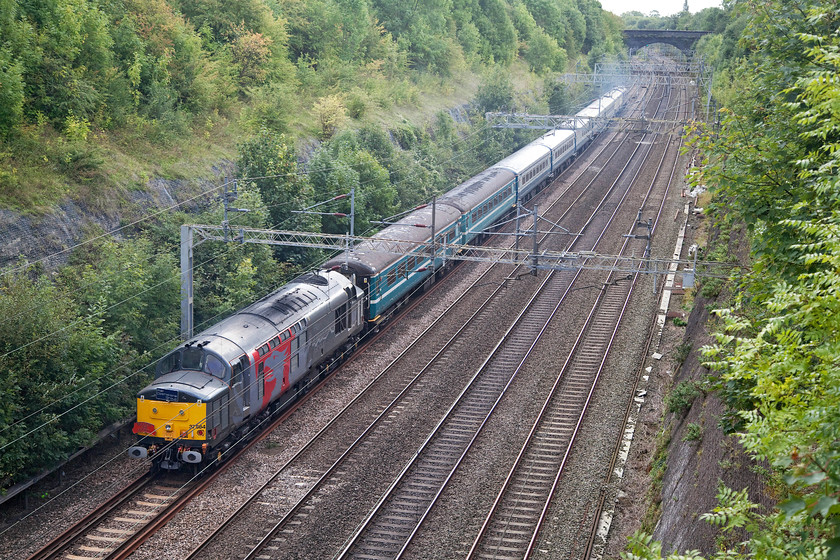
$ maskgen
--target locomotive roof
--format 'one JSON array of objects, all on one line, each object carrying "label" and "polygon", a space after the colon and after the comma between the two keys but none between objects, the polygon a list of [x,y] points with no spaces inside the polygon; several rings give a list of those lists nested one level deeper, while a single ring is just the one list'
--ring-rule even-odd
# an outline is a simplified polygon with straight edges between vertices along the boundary
[{"label": "locomotive roof", "polygon": [[337,272],[321,271],[302,275],[235,314],[193,337],[190,342],[203,344],[230,361],[308,316],[311,310],[329,300],[332,293],[343,290],[352,285],[348,279]]},{"label": "locomotive roof", "polygon": [[532,142],[511,155],[503,159],[494,165],[493,168],[500,168],[507,169],[515,173],[520,174],[530,167],[542,157],[548,156],[549,151],[545,146]]},{"label": "locomotive roof", "polygon": [[[377,274],[416,248],[417,244],[431,240],[432,205],[427,205],[412,212],[402,218],[395,224],[387,227],[374,235],[372,240],[363,242],[356,246],[349,256],[345,252],[328,261],[322,265],[322,269],[329,269],[341,266],[347,263],[351,270],[362,276],[369,276]],[[461,214],[457,208],[443,203],[435,204],[435,229],[439,232],[457,221]],[[415,227],[421,225],[426,227]]]},{"label": "locomotive roof", "polygon": [[463,214],[469,212],[509,182],[516,176],[509,170],[501,168],[490,168],[469,179],[440,197],[437,202],[457,207]]}]

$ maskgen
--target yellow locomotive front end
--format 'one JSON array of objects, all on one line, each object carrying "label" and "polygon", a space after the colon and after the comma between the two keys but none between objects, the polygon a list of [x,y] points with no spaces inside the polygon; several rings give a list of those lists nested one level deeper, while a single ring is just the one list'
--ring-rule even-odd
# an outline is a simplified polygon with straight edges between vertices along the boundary
[{"label": "yellow locomotive front end", "polygon": [[146,399],[142,396],[137,399],[137,421],[134,426],[134,433],[141,436],[160,438],[167,442],[179,439],[188,445],[206,441],[206,403],[200,402],[169,402]]},{"label": "yellow locomotive front end", "polygon": [[197,465],[210,458],[211,451],[220,431],[220,420],[228,416],[220,414],[221,398],[228,393],[227,383],[204,372],[192,371],[174,371],[161,376],[150,385],[140,391],[137,398],[137,418],[132,431],[140,437],[136,445],[128,449],[129,456],[136,459],[151,458],[155,466],[168,470],[178,470],[185,463]]}]

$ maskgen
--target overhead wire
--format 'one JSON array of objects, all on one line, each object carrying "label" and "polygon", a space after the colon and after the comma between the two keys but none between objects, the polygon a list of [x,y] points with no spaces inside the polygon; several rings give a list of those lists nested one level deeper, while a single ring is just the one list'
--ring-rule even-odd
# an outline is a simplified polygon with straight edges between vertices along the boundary
[{"label": "overhead wire", "polygon": [[[115,386],[121,383],[125,382],[125,380],[148,368],[148,365],[136,371],[122,380],[121,380],[102,390],[98,393],[92,397],[86,400],[90,400],[96,396],[100,395],[109,390]],[[458,157],[460,157],[464,156],[470,152],[474,150],[478,149],[479,146],[484,143],[484,141],[478,146],[477,146],[466,152],[462,152],[458,154],[449,160],[447,161],[452,161]],[[116,455],[109,461],[104,465],[101,466],[100,469],[103,468],[115,460],[116,460],[117,457],[121,455],[121,453],[117,455]],[[412,177],[406,177],[400,182],[403,182],[408,180]],[[215,319],[215,317],[211,319],[209,319],[205,323],[211,321]],[[83,479],[77,482],[76,484],[77,484],[81,483],[84,479],[83,477]],[[479,129],[479,130],[474,133],[477,134],[483,129]],[[252,383],[253,383],[257,382],[256,377]],[[40,509],[40,507],[44,507],[46,504],[41,505],[38,509]],[[29,515],[36,513],[34,512],[33,512],[25,517],[29,517]],[[5,529],[4,531],[0,532],[0,534],[5,533]],[[70,488],[69,488],[65,490],[65,492],[70,490]],[[478,164],[479,167],[484,165],[482,164]],[[368,182],[364,182],[359,184],[365,184]],[[368,231],[370,231],[370,229],[375,229],[373,228],[369,228]],[[212,257],[214,258],[209,260],[212,260],[216,258],[217,257]],[[275,227],[279,224],[277,224],[272,227]],[[257,430],[258,427],[253,428]],[[263,420],[264,423],[267,420]],[[157,286],[164,284],[162,283]],[[5,448],[5,446],[2,448],[0,448],[1,449]],[[209,468],[209,466],[204,468]],[[273,205],[276,206],[278,205]],[[206,263],[201,263],[204,264]],[[120,304],[122,303],[121,301]],[[174,339],[169,339],[172,340]],[[33,432],[28,432],[31,433]],[[64,493],[63,491],[62,494]]]},{"label": "overhead wire", "polygon": [[[23,438],[54,422],[64,415],[74,410],[85,403],[140,373],[146,368],[144,367],[123,378],[97,393],[87,399],[54,417],[49,421],[37,427],[16,439],[3,445],[0,450],[2,450]],[[70,397],[96,381],[92,381],[91,383],[78,388],[72,392],[59,398],[13,423],[0,428],[0,433],[4,432],[18,424],[35,415],[42,412],[57,403]],[[0,359],[4,358],[15,352],[47,339],[52,336],[68,329],[89,319],[89,317],[84,317],[51,333],[23,345],[0,356]],[[115,303],[103,310],[103,312],[121,305],[132,299],[179,278],[174,277],[163,281],[140,292],[136,293],[131,297]],[[471,152],[478,149],[483,142],[478,145],[464,152],[460,152],[448,160],[443,161],[442,163],[450,162]],[[288,174],[254,177],[249,177],[238,179],[244,181],[265,178],[273,178],[292,175],[294,174],[290,173]],[[464,141],[486,129],[486,122],[484,127],[480,127],[465,138],[459,138],[459,141]],[[161,211],[151,214],[148,218],[158,215],[177,207],[184,203],[179,203]],[[106,233],[95,238],[76,245],[73,248],[82,246],[96,239],[100,239],[107,235]],[[405,178],[397,184],[405,182],[416,176],[416,174]],[[199,264],[198,266],[202,266],[216,259],[215,257]],[[224,185],[205,192],[204,195],[208,193],[213,192],[224,186]],[[124,226],[113,231],[119,231],[129,226]],[[362,185],[369,183],[371,181],[366,181],[359,184]],[[271,207],[279,206],[284,204],[271,205]],[[271,227],[275,228],[281,224],[276,224]],[[134,224],[144,220],[136,220]],[[369,231],[376,228],[370,228],[366,231]],[[285,204],[291,206],[291,202]],[[338,169],[337,166],[331,169]]]}]

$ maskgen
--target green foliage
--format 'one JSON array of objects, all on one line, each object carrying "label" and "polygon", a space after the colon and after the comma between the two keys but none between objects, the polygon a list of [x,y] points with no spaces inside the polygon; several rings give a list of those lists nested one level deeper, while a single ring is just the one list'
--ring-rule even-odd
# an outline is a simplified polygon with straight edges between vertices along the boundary
[{"label": "green foliage", "polygon": [[318,135],[322,140],[326,140],[332,137],[347,120],[346,109],[340,96],[336,95],[331,95],[318,100],[315,105],[313,111],[318,124]]},{"label": "green foliage", "polygon": [[551,71],[562,71],[565,67],[567,59],[565,50],[559,47],[555,38],[549,35],[537,25],[533,17],[527,9],[524,4],[518,3],[513,7],[513,21],[519,36],[520,42],[519,51],[533,72],[540,73]]},{"label": "green foliage", "polygon": [[106,392],[112,381],[128,373],[121,365],[132,358],[131,350],[122,346],[118,336],[106,334],[101,317],[101,303],[97,308],[80,312],[71,295],[54,286],[44,277],[28,277],[19,273],[5,271],[0,286],[0,332],[0,381],[4,388],[4,397],[0,403],[0,481],[16,481],[66,457],[80,446],[88,445],[102,426],[122,418],[130,408],[131,396],[124,388]]},{"label": "green foliage", "polygon": [[0,49],[0,136],[5,136],[9,134],[21,123],[23,115],[24,95],[23,66],[21,62],[14,60],[12,54],[6,49]]},{"label": "green foliage", "polygon": [[[638,532],[628,539],[627,550],[621,553],[620,556],[623,560],[659,560],[662,556],[662,545],[658,541],[654,541],[651,535],[642,532]],[[684,553],[667,556],[667,560],[700,560],[703,558],[700,552],[696,550],[692,550]]]},{"label": "green foliage", "polygon": [[72,292],[83,312],[99,311],[103,328],[108,332],[122,332],[121,341],[131,346],[138,354],[158,354],[178,331],[178,312],[180,304],[180,275],[174,251],[155,252],[150,241],[143,238],[120,242],[102,236],[83,245],[73,254],[68,266],[61,270],[58,283]]},{"label": "green foliage", "polygon": [[682,441],[687,442],[694,441],[698,441],[702,439],[703,433],[703,427],[696,423],[689,423],[686,427],[685,433],[683,436]]},{"label": "green foliage", "polygon": [[[269,217],[265,225],[274,229],[312,231],[316,224],[310,216],[294,213],[314,203],[312,189],[305,176],[300,174],[293,148],[289,145],[285,136],[263,128],[257,134],[240,145],[238,167],[247,184],[256,186],[262,202],[266,205]],[[282,260],[305,260],[309,252],[300,249],[278,248],[276,255]]]},{"label": "green foliage", "polygon": [[[326,201],[355,189],[355,231],[360,233],[371,230],[370,220],[382,220],[398,211],[397,191],[390,183],[388,171],[372,154],[359,145],[354,135],[346,134],[335,138],[321,147],[312,157],[310,177],[315,193],[315,200]],[[330,233],[342,233],[349,232],[349,218],[328,216],[321,216],[321,230]],[[350,201],[349,197],[325,207],[323,211],[350,214]]]},{"label": "green foliage", "polygon": [[482,115],[486,112],[509,110],[513,110],[513,85],[507,72],[502,69],[498,69],[485,77],[479,87],[473,105],[476,111]]},{"label": "green foliage", "polygon": [[680,415],[685,413],[691,406],[696,398],[702,394],[695,382],[688,381],[684,381],[677,384],[664,399],[665,407],[668,412]]},{"label": "green foliage", "polygon": [[[680,344],[676,348],[674,357],[675,361],[679,364],[683,364],[688,357],[690,353],[693,345],[689,342],[685,342]],[[676,319],[675,317],[674,324],[677,325]]]}]

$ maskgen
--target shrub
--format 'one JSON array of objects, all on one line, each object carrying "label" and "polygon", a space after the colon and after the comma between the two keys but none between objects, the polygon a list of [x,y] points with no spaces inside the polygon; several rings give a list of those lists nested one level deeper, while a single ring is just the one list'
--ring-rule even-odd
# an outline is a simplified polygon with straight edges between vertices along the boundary
[{"label": "shrub", "polygon": [[678,414],[682,414],[690,408],[693,402],[701,393],[695,382],[688,381],[678,383],[665,398],[665,404],[667,412]]},{"label": "shrub", "polygon": [[692,348],[691,343],[686,342],[677,346],[675,350],[675,359],[678,364],[683,364],[689,355]]},{"label": "shrub", "polygon": [[346,109],[339,95],[330,95],[320,99],[315,105],[313,111],[319,124],[319,135],[322,140],[326,140],[332,137],[347,119]]},{"label": "shrub", "polygon": [[689,423],[686,428],[682,441],[686,442],[695,441],[702,439],[703,431],[702,427],[696,423]]}]

